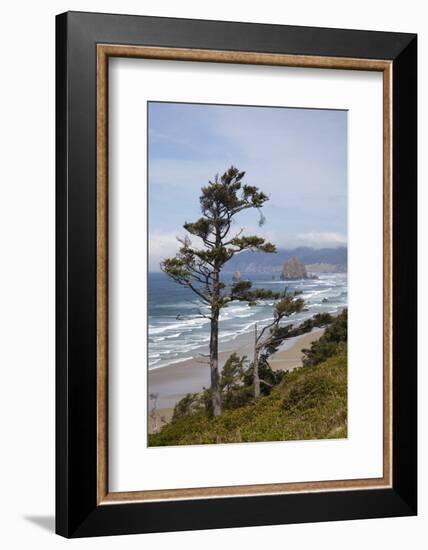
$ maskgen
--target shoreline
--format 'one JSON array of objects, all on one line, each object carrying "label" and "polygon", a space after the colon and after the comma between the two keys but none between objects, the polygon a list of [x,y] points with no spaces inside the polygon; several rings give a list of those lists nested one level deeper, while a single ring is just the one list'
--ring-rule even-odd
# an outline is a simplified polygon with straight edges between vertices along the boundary
[{"label": "shoreline", "polygon": [[[157,368],[148,371],[148,386],[151,393],[158,393],[156,418],[152,418],[148,412],[149,428],[149,433],[152,433],[156,423],[161,426],[170,422],[175,404],[187,394],[200,392],[205,387],[210,386],[210,372],[207,358],[199,358],[194,358]],[[290,339],[284,342],[280,349],[272,355],[269,362],[273,370],[281,370],[288,371],[302,366],[302,349],[308,348],[312,342],[319,339],[325,329],[317,327],[310,332]],[[219,352],[219,365],[221,370],[228,357],[234,351],[239,355],[245,355],[252,361],[253,350],[253,343],[251,338],[247,338],[233,350],[224,350]],[[152,405],[149,403],[149,412]]]}]

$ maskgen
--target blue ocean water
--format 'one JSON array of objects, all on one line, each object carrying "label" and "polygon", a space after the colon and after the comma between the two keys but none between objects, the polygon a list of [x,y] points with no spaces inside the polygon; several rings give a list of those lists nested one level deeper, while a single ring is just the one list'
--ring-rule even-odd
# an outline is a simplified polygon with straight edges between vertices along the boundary
[{"label": "blue ocean water", "polygon": [[[209,321],[199,314],[202,305],[198,298],[192,291],[173,282],[163,273],[148,273],[149,369],[158,368],[193,357],[200,353],[207,353],[209,340]],[[243,279],[251,280],[254,288],[268,288],[277,291],[287,287],[288,291],[302,291],[300,297],[305,300],[305,306],[308,310],[292,316],[287,321],[295,325],[317,313],[326,312],[335,314],[347,306],[347,273],[320,274],[318,279],[311,279],[286,282],[279,280],[278,273],[243,274]],[[244,302],[232,302],[221,311],[219,334],[219,350],[226,347],[230,348],[231,342],[252,331],[256,322],[260,328],[272,320],[273,301],[262,301],[256,306],[249,306]],[[226,284],[231,283],[232,274],[224,274],[222,279]]]}]

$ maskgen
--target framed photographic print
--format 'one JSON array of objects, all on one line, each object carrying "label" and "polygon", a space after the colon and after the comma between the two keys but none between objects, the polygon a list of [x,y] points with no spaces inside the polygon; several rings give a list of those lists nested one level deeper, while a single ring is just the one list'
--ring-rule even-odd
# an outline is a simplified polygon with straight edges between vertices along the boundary
[{"label": "framed photographic print", "polygon": [[416,35],[406,34],[70,12],[57,17],[57,533],[73,537],[416,515]]}]

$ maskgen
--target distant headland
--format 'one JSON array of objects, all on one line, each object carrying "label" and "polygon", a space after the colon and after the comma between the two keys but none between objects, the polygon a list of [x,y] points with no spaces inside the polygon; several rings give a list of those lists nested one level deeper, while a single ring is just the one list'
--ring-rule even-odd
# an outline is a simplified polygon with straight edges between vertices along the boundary
[{"label": "distant headland", "polygon": [[278,249],[276,254],[261,254],[256,252],[246,251],[236,256],[229,262],[228,271],[239,273],[239,275],[251,273],[277,273],[287,280],[299,278],[309,278],[315,273],[347,273],[347,246],[342,246],[335,248],[328,248],[316,249],[308,247],[300,247],[292,249]]}]

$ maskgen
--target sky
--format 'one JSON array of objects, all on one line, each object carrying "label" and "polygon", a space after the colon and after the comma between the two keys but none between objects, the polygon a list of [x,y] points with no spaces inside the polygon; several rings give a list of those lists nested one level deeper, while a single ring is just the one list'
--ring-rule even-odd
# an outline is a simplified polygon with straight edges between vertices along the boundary
[{"label": "sky", "polygon": [[280,248],[293,248],[297,246],[308,246],[316,248],[341,246],[347,244],[347,112],[330,110],[172,103],[148,102],[149,251],[149,270],[158,272],[161,259],[174,255],[178,248],[177,236],[184,236],[183,222],[194,221],[200,217],[199,197],[201,187],[233,165],[246,173],[243,182],[257,186],[270,198],[262,210],[267,222],[262,228],[258,226],[258,212],[252,209],[237,216],[236,231],[245,228],[245,234],[256,234],[268,239]]}]

